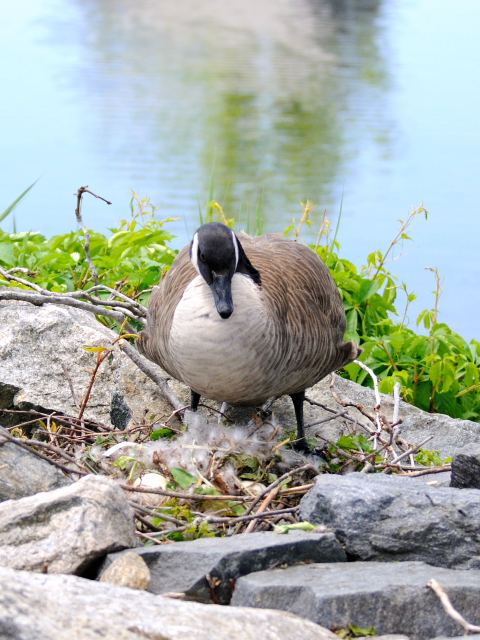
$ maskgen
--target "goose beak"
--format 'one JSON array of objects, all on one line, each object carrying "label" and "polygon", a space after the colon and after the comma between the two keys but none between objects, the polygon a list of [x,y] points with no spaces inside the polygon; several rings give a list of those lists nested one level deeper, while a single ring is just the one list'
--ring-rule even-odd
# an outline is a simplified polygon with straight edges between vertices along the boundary
[{"label": "goose beak", "polygon": [[211,286],[215,304],[219,315],[224,319],[228,319],[234,311],[231,287],[231,278],[227,275],[218,275],[213,272],[213,280]]}]

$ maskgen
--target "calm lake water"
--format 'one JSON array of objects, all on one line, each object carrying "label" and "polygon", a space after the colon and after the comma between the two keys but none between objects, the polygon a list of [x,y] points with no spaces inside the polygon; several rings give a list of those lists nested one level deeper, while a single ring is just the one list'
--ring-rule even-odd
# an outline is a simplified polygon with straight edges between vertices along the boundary
[{"label": "calm lake water", "polygon": [[[214,162],[215,196],[228,214],[253,231],[257,209],[263,211],[266,231],[281,231],[302,213],[300,202],[311,198],[316,204],[312,228],[302,236],[313,241],[323,210],[327,208],[335,224],[343,194],[343,213],[340,230],[341,254],[361,266],[370,252],[386,248],[412,207],[424,203],[430,214],[428,221],[418,219],[411,230],[414,241],[391,267],[419,297],[409,316],[413,321],[420,310],[433,305],[434,276],[423,268],[437,266],[444,279],[440,319],[467,338],[480,338],[479,260],[480,80],[479,50],[480,4],[477,0],[260,0],[19,0],[3,5],[0,29],[0,77],[2,89],[0,135],[3,161],[0,182],[0,212],[40,175],[40,181],[15,211],[17,227],[55,234],[75,228],[73,192],[83,184],[115,203],[110,207],[92,198],[83,204],[86,224],[103,231],[128,214],[130,188],[160,204],[160,217],[181,217],[173,226],[179,247],[186,243],[198,224],[198,206],[205,207]],[[12,219],[5,220],[4,229],[12,230]]]}]

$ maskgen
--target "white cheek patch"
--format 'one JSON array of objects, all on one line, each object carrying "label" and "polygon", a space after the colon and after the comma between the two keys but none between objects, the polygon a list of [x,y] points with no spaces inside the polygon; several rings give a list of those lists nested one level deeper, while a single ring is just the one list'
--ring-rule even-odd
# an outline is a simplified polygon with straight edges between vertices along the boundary
[{"label": "white cheek patch", "polygon": [[191,261],[193,265],[199,274],[201,275],[200,272],[198,264],[198,235],[199,234],[195,233],[192,244],[191,253]]},{"label": "white cheek patch", "polygon": [[238,241],[236,236],[234,232],[232,230],[233,242],[233,243],[235,251],[235,271],[237,267],[239,260],[239,254]]}]

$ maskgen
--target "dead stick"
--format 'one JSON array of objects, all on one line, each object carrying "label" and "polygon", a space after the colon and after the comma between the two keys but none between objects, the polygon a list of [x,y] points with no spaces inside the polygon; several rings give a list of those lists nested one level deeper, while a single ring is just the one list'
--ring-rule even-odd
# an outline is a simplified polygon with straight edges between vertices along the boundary
[{"label": "dead stick", "polygon": [[[31,443],[34,441],[25,441],[22,439],[15,438],[2,428],[0,428],[0,436],[26,450],[40,458],[56,466],[67,473],[73,473],[79,475],[88,475],[90,472],[84,470],[77,462],[72,459],[69,459],[77,466],[79,470],[72,469],[67,467],[30,447],[27,443]],[[52,446],[45,443],[36,443],[31,446],[38,446],[42,445],[46,448],[51,450]],[[66,453],[62,452],[62,457],[67,457]]]},{"label": "dead stick", "polygon": [[389,464],[396,464],[405,457],[418,451],[419,448],[425,444],[434,437],[434,435],[430,435],[430,436],[426,438],[421,442],[395,458],[391,460]]},{"label": "dead stick", "polygon": [[173,409],[181,413],[185,410],[185,406],[170,388],[168,385],[167,380],[157,373],[132,345],[125,341],[121,346],[122,351],[135,363],[140,370],[156,383],[162,396],[170,403]]},{"label": "dead stick", "polygon": [[136,532],[137,537],[141,538],[145,538],[149,540],[154,542],[156,544],[162,544],[162,542],[151,536],[143,532],[136,531],[135,534]]},{"label": "dead stick", "polygon": [[471,632],[476,633],[480,633],[480,626],[473,625],[467,621],[463,617],[453,606],[447,594],[438,582],[434,578],[426,585],[436,593],[440,600],[446,613],[454,620],[463,627],[467,634]]},{"label": "dead stick", "polygon": [[111,352],[107,350],[103,353],[97,353],[97,361],[92,373],[88,389],[82,402],[79,412],[78,419],[81,420],[86,409],[93,387],[93,385],[96,379],[99,369],[101,365],[105,359]]},{"label": "dead stick", "polygon": [[[279,485],[287,479],[299,473],[309,470],[313,471],[315,475],[319,475],[319,471],[311,464],[307,464],[292,470],[286,473],[272,483],[263,491],[256,497],[252,503],[247,509],[244,515],[245,516],[249,515],[264,496],[271,492],[273,488]],[[234,533],[238,533],[240,529],[238,525]]]},{"label": "dead stick", "polygon": [[84,250],[86,254],[86,258],[92,272],[96,286],[98,286],[98,282],[99,278],[97,269],[93,262],[90,252],[90,234],[83,221],[81,213],[83,194],[87,192],[95,197],[100,199],[110,205],[112,203],[88,190],[88,185],[80,187],[75,195],[77,198],[77,206],[75,212],[78,224],[80,224],[84,232],[85,238]]},{"label": "dead stick", "polygon": [[[278,494],[280,486],[275,487],[267,496],[260,506],[255,515],[259,515],[266,511],[268,506]],[[246,534],[252,532],[255,527],[256,523],[255,519],[252,519],[245,531]]]},{"label": "dead stick", "polygon": [[161,514],[154,510],[150,510],[138,504],[133,501],[127,501],[134,509],[152,517],[156,517],[176,525],[179,526],[185,523],[170,516],[164,515],[166,514]]},{"label": "dead stick", "polygon": [[[352,418],[346,411],[343,415],[344,419],[352,423],[356,423],[371,435],[375,434],[370,428],[356,419]],[[333,414],[337,414],[338,412],[324,404],[316,401],[306,396],[305,395],[305,400],[311,405],[318,406],[328,412]],[[369,418],[370,420],[370,416],[366,416]],[[338,403],[341,404],[341,402]]]},{"label": "dead stick", "polygon": [[[425,475],[439,473],[447,471],[451,471],[451,465],[443,465],[445,466],[437,467],[427,468],[423,470],[414,471],[410,473],[402,474],[397,474],[412,477],[417,477]],[[404,469],[406,467],[400,467]]]},{"label": "dead stick", "polygon": [[125,490],[128,491],[153,494],[186,500],[205,501],[229,501],[246,502],[252,499],[250,496],[213,495],[191,494],[160,489],[135,487],[124,484],[118,485]]}]

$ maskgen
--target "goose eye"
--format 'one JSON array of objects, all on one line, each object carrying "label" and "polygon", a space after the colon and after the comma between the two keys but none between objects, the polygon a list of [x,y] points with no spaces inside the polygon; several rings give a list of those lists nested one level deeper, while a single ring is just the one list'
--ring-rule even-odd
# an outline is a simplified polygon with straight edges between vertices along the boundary
[{"label": "goose eye", "polygon": [[204,262],[205,262],[205,257],[202,252],[201,254],[200,252],[200,256],[199,256],[201,261]]}]

